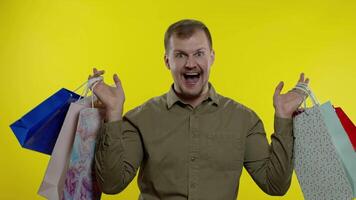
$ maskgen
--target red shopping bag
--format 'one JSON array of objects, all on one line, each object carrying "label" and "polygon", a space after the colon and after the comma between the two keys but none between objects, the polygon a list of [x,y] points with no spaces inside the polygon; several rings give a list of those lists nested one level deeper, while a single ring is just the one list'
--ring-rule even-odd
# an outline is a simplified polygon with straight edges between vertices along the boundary
[{"label": "red shopping bag", "polygon": [[340,119],[341,123],[347,134],[352,145],[354,150],[356,151],[356,127],[350,119],[342,109],[341,107],[335,107],[335,110],[339,119]]}]

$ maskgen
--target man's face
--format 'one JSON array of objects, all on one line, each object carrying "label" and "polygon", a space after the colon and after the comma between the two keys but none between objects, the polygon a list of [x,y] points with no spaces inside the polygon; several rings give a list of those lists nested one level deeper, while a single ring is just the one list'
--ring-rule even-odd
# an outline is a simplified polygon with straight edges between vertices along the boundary
[{"label": "man's face", "polygon": [[170,48],[167,53],[166,51],[165,60],[166,65],[170,70],[174,80],[174,89],[180,94],[188,98],[195,98],[200,96],[208,87],[208,81],[210,72],[210,68],[213,63],[215,55],[213,50],[209,46],[208,40],[206,34],[201,30],[196,30],[191,37],[187,38],[178,38],[174,33],[170,39]]}]

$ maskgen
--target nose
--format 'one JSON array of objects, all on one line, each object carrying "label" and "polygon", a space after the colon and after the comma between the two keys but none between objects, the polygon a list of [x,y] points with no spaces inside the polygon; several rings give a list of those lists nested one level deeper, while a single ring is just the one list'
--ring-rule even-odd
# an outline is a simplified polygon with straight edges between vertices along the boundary
[{"label": "nose", "polygon": [[194,56],[189,55],[186,61],[185,67],[189,68],[193,68],[197,66],[197,63],[195,59],[194,60]]}]

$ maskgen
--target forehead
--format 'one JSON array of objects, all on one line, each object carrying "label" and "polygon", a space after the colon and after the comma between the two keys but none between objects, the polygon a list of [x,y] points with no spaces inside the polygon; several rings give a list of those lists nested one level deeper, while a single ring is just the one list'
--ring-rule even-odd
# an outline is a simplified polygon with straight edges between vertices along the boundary
[{"label": "forehead", "polygon": [[175,34],[172,35],[169,41],[171,50],[174,51],[176,50],[188,52],[203,48],[209,49],[209,44],[208,39],[204,31],[200,30],[196,30],[190,37],[185,38],[181,38],[179,37]]}]

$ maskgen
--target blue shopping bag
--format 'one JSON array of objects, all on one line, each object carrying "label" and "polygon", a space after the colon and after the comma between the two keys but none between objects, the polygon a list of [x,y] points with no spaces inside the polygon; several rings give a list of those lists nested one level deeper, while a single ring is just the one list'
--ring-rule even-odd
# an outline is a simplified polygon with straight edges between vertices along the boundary
[{"label": "blue shopping bag", "polygon": [[76,101],[81,96],[77,94],[64,88],[62,88],[37,106],[18,120],[11,124],[10,127],[16,136],[18,140],[22,147],[47,154],[51,154],[53,149],[62,125],[67,112],[69,108],[70,103]]}]

